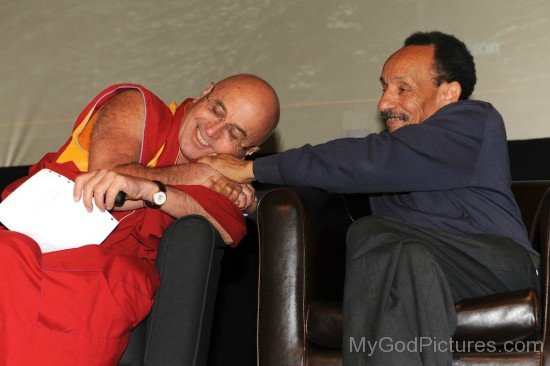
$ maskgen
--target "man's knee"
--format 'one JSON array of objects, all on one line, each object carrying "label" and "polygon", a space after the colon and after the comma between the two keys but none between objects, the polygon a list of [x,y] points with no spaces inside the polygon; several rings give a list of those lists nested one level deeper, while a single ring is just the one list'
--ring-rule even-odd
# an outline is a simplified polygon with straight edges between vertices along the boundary
[{"label": "man's knee", "polygon": [[430,247],[422,242],[416,241],[411,241],[409,242],[405,241],[401,243],[400,252],[400,257],[405,260],[408,261],[414,265],[422,265],[431,263],[436,259]]},{"label": "man's knee", "polygon": [[348,230],[347,235],[347,250],[348,258],[352,258],[358,256],[374,249],[381,245],[385,245],[399,241],[399,240],[394,229],[395,223],[391,220],[385,217],[376,215],[372,215],[361,218],[353,223]]},{"label": "man's knee", "polygon": [[399,222],[382,216],[369,216],[355,222],[349,228],[347,238],[347,255],[348,261],[358,258],[364,255],[368,255],[372,258],[375,257],[380,259],[384,256],[395,256],[406,257],[411,261],[418,262],[435,260],[429,245],[422,243],[415,235],[407,235],[407,233],[401,230]]}]

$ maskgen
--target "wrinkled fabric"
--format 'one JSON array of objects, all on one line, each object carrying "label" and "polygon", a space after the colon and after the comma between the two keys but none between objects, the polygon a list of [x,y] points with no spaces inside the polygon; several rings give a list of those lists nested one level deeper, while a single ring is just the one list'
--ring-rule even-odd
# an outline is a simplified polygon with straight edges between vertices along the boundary
[{"label": "wrinkled fabric", "polygon": [[0,229],[0,365],[114,365],[124,350],[130,332],[149,312],[159,280],[154,264],[150,261],[121,254],[115,255],[113,251],[100,245],[90,245],[79,248],[42,254],[37,244],[24,234]]}]

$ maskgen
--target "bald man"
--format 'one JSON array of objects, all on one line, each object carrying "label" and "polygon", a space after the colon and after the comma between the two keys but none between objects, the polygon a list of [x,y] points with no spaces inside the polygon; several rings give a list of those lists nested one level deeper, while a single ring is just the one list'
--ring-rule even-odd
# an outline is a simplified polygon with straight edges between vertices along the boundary
[{"label": "bald man", "polygon": [[[255,153],[276,126],[279,116],[279,106],[276,94],[272,87],[261,79],[251,75],[237,75],[225,79],[216,84],[212,83],[196,98],[183,104],[188,107],[179,125],[177,136],[179,148],[175,164],[167,168],[151,168],[139,162],[145,125],[143,95],[137,88],[125,91],[114,97],[99,113],[98,122],[94,125],[91,141],[89,164],[90,173],[81,175],[76,181],[75,200],[83,197],[85,206],[91,209],[92,196],[100,209],[114,209],[114,199],[118,190],[125,192],[131,200],[120,209],[125,210],[141,206],[139,200],[148,199],[158,188],[150,180],[159,180],[166,184],[206,184],[210,187],[222,191],[243,209],[249,209],[254,203],[251,185],[233,185],[204,164],[186,164],[207,155],[226,154],[239,158]],[[180,202],[186,198],[174,191],[174,196],[162,209],[174,217],[182,216],[181,210],[202,210],[189,202]],[[231,242],[224,228],[212,220],[226,242]],[[145,178],[143,180],[132,178],[126,181],[125,176]],[[203,181],[205,177],[212,177],[208,182]]]},{"label": "bald man", "polygon": [[[278,98],[268,82],[252,75],[235,75],[207,86],[200,95],[181,104],[168,106],[142,86],[134,84],[113,85],[97,95],[78,117],[71,137],[57,153],[50,153],[30,169],[29,176],[46,167],[75,180],[74,199],[83,203],[87,209],[111,210],[119,224],[101,245],[91,245],[43,254],[35,241],[23,234],[0,229],[0,365],[113,365],[117,363],[127,343],[130,332],[149,312],[160,279],[154,265],[160,238],[165,230],[176,218],[191,214],[203,215],[213,224],[227,245],[236,245],[246,232],[242,211],[254,207],[254,191],[250,185],[231,182],[195,160],[205,155],[228,154],[239,158],[254,153],[275,127],[279,117]],[[122,206],[115,207],[115,198],[121,190],[128,197]],[[26,177],[8,187],[3,193],[4,198],[25,181]]]}]

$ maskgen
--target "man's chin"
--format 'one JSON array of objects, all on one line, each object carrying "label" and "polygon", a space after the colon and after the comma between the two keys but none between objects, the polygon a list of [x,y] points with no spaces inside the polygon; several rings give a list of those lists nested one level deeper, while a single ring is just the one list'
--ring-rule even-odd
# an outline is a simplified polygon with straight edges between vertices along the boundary
[{"label": "man's chin", "polygon": [[186,162],[194,162],[201,158],[202,157],[208,155],[205,153],[200,153],[193,151],[190,152],[182,151],[182,154],[181,154],[184,160],[186,160]]},{"label": "man's chin", "polygon": [[387,121],[385,123],[388,131],[391,132],[393,132],[406,125],[406,123],[402,121],[391,122]]},{"label": "man's chin", "polygon": [[195,161],[203,157],[207,156],[211,156],[215,152],[210,148],[206,149],[194,148],[195,149],[191,149],[183,150],[181,151],[184,158],[189,161]]}]

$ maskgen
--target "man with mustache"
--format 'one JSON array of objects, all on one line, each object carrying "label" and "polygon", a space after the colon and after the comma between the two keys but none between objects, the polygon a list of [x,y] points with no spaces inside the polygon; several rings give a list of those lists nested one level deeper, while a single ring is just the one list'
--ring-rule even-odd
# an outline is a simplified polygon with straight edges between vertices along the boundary
[{"label": "man with mustache", "polygon": [[[279,105],[275,91],[268,83],[256,76],[243,74],[232,76],[211,84],[197,97],[187,99],[179,106],[168,106],[144,87],[134,84],[115,84],[97,95],[77,119],[71,136],[58,152],[48,154],[29,170],[29,176],[46,167],[75,181],[74,201],[82,201],[88,210],[109,210],[120,223],[100,245],[91,245],[65,250],[42,253],[36,242],[22,233],[0,229],[0,365],[116,365],[122,354],[130,333],[149,313],[160,280],[155,264],[160,238],[174,219],[189,215],[201,215],[210,221],[228,245],[235,246],[246,233],[242,211],[254,207],[254,191],[250,186],[229,182],[207,166],[193,162],[202,156],[217,153],[241,158],[254,152],[276,126],[279,116]],[[196,296],[201,311],[207,312],[208,300],[197,294],[185,293],[186,298]],[[121,190],[128,197],[121,207],[115,207],[115,198]],[[29,177],[24,177],[5,189],[4,198]],[[197,268],[206,276],[210,275],[211,268]],[[171,332],[169,343],[178,336]],[[197,259],[203,254],[191,253]]]},{"label": "man with mustache", "polygon": [[[450,341],[457,324],[454,303],[461,299],[526,288],[539,288],[539,282],[536,270],[540,256],[531,248],[511,187],[505,130],[501,116],[489,103],[469,100],[476,81],[474,60],[463,42],[453,36],[437,32],[419,33],[408,36],[403,46],[385,62],[380,78],[383,93],[377,106],[388,130],[361,138],[338,139],[316,146],[306,146],[248,162],[225,157],[208,157],[201,159],[231,179],[243,182],[254,180],[270,183],[313,186],[336,192],[357,193],[378,193],[369,198],[373,215],[357,220],[348,230],[346,274],[344,297],[344,364],[352,365],[451,365],[451,346],[395,350],[392,346],[425,339]],[[363,339],[373,348],[353,349]]]}]

